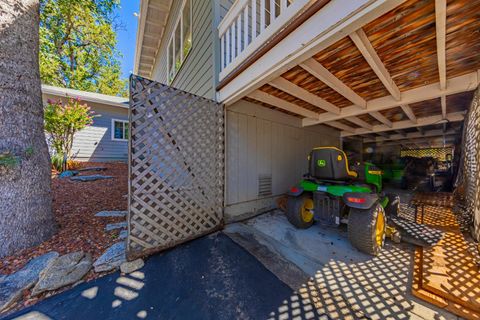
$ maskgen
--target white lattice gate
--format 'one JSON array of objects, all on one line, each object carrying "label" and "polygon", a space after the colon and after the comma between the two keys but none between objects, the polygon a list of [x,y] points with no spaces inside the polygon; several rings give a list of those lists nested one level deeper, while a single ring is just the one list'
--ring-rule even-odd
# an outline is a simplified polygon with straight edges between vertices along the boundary
[{"label": "white lattice gate", "polygon": [[128,219],[129,231],[127,251],[129,259],[159,251],[219,229],[223,224],[224,153],[224,117],[223,106],[212,101],[159,83],[136,76],[132,76],[130,82],[130,127],[131,136],[129,150],[129,214]]}]

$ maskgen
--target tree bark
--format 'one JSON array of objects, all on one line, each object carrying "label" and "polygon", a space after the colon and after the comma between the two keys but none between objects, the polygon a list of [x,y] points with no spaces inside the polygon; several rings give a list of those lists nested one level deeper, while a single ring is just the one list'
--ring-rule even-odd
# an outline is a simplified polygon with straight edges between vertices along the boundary
[{"label": "tree bark", "polygon": [[0,0],[0,161],[2,154],[8,154],[16,159],[16,165],[0,165],[0,258],[27,247],[33,246],[49,238],[55,230],[55,222],[52,210],[51,191],[51,171],[49,155],[44,132],[43,111],[38,57],[39,47],[39,0]]}]

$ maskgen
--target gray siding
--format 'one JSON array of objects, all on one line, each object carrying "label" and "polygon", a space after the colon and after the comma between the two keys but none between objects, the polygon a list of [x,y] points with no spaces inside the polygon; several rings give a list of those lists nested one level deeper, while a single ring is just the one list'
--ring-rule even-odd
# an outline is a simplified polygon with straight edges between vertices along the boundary
[{"label": "gray siding", "polygon": [[[226,212],[227,220],[231,220],[236,215],[260,210],[273,204],[274,198],[287,192],[290,187],[298,182],[307,171],[307,156],[313,147],[324,146],[340,146],[340,138],[339,131],[325,126],[316,126],[302,128],[300,119],[283,114],[277,111],[269,110],[261,106],[242,100],[229,107],[227,113],[226,168]],[[259,195],[259,178],[266,175],[271,176],[272,182],[271,196],[266,198]]]},{"label": "gray siding", "polygon": [[[128,120],[128,109],[124,108],[98,104],[88,102],[88,104],[99,117],[95,117],[92,125],[80,131],[75,135],[74,140],[72,153],[76,160],[83,161],[101,162],[114,161],[127,161],[128,157],[128,141],[115,141],[111,139],[112,131],[111,124],[113,119],[124,120]],[[44,100],[49,99],[59,100],[58,97],[44,95]]]},{"label": "gray siding", "polygon": [[[213,51],[213,42],[214,36],[212,31],[213,21],[213,8],[212,1],[208,0],[192,0],[192,48],[181,68],[178,72],[171,86],[211,99],[215,98],[214,82]],[[183,2],[180,0],[173,1],[165,32],[165,36],[162,40],[152,75],[153,79],[163,83],[167,83],[167,53],[169,40],[178,17],[181,12],[180,9]]]}]

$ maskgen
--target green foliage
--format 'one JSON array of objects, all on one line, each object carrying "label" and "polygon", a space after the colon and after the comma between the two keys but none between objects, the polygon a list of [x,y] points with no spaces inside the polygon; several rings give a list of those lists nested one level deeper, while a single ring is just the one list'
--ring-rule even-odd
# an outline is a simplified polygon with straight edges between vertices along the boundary
[{"label": "green foliage", "polygon": [[127,96],[126,80],[121,78],[121,72],[119,59],[120,53],[114,48],[117,42],[115,30],[115,20],[114,11],[119,5],[119,0],[40,0],[40,70],[42,82],[46,84],[105,94]]},{"label": "green foliage", "polygon": [[63,167],[64,159],[63,154],[59,153],[56,153],[52,155],[51,158],[52,167],[59,172],[61,172],[63,171]]},{"label": "green foliage", "polygon": [[63,160],[63,155],[70,157],[73,141],[74,134],[80,130],[93,123],[94,113],[86,104],[82,104],[80,99],[69,98],[66,104],[64,104],[60,101],[55,101],[49,100],[44,108],[45,130],[48,134],[51,146],[54,148],[56,154],[62,155],[62,162]]},{"label": "green foliage", "polygon": [[20,161],[19,157],[18,157],[14,155],[9,152],[4,153],[0,154],[0,166],[7,167],[11,167],[9,168],[16,166]]}]

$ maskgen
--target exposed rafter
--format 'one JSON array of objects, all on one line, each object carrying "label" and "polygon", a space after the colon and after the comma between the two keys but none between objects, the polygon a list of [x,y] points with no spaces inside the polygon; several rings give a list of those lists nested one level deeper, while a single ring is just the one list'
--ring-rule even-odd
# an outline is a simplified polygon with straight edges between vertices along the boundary
[{"label": "exposed rafter", "polygon": [[333,127],[346,132],[354,133],[355,131],[355,129],[347,125],[341,123],[337,121],[331,121],[326,123],[324,124],[326,124]]},{"label": "exposed rafter", "polygon": [[[353,106],[342,108],[341,115],[324,115],[317,121],[315,121],[304,119],[303,124],[305,126],[313,125],[343,118],[353,116],[369,113],[373,116],[372,112],[393,108],[398,106],[411,104],[432,99],[439,98],[443,95],[449,95],[474,90],[479,84],[477,72],[474,72],[453,78],[447,80],[447,88],[442,91],[439,86],[439,83],[436,83],[402,92],[402,98],[399,102],[390,96],[383,97],[367,101],[367,109],[361,109],[356,106]],[[408,122],[411,123],[410,119]]]},{"label": "exposed rafter", "polygon": [[423,137],[418,138],[399,140],[384,142],[382,142],[381,146],[404,145],[414,145],[417,147],[423,146],[432,147],[442,147],[444,142],[445,141],[446,145],[452,145],[455,141],[456,137],[454,136],[450,136],[445,138],[445,140],[443,138],[421,138]]},{"label": "exposed rafter", "polygon": [[295,104],[279,98],[259,90],[256,90],[247,96],[251,98],[274,106],[287,111],[300,115],[307,118],[315,119],[319,119],[320,114],[301,107]]},{"label": "exposed rafter", "polygon": [[354,43],[365,59],[385,87],[396,100],[401,100],[401,94],[399,89],[391,77],[390,74],[386,68],[370,42],[367,36],[362,28],[361,28],[354,32],[349,35],[351,39]]},{"label": "exposed rafter", "polygon": [[446,18],[447,0],[435,0],[436,34],[437,54],[439,77],[440,89],[442,90],[446,89],[447,84],[446,69]]},{"label": "exposed rafter", "polygon": [[340,113],[340,109],[331,103],[321,98],[298,86],[282,77],[279,77],[269,83],[272,86],[285,92],[289,94],[305,101],[317,107],[326,111],[331,112],[337,115],[341,114]]},{"label": "exposed rafter", "polygon": [[392,122],[384,116],[379,112],[378,111],[374,111],[370,113],[370,115],[380,122],[389,127],[392,127]]},{"label": "exposed rafter", "polygon": [[415,123],[417,122],[417,119],[414,113],[410,107],[409,105],[402,105],[401,107],[403,111],[412,122]]},{"label": "exposed rafter", "polygon": [[362,120],[357,117],[353,116],[354,117],[348,117],[344,119],[348,121],[349,121],[361,127],[369,130],[373,130],[373,126],[370,124]]},{"label": "exposed rafter", "polygon": [[[425,126],[430,125],[437,124],[443,120],[443,117],[440,115],[436,115],[423,118],[418,118],[418,122],[414,124],[409,120],[394,122],[391,128],[385,125],[377,125],[373,126],[373,130],[369,130],[361,128],[355,129],[355,133],[347,132],[342,132],[341,135],[343,137],[354,135],[364,134],[369,133],[375,133],[393,130],[403,129],[411,127]],[[463,121],[464,117],[464,112],[458,112],[454,113],[447,114],[446,119],[451,122]]]},{"label": "exposed rafter", "polygon": [[380,143],[385,141],[396,140],[402,140],[406,138],[410,139],[412,138],[433,137],[447,135],[457,135],[460,133],[451,129],[445,132],[440,129],[433,129],[435,130],[430,130],[419,132],[415,132],[404,134],[405,135],[399,134],[392,134],[385,137],[367,138],[362,141],[365,143]]},{"label": "exposed rafter", "polygon": [[324,67],[318,62],[315,59],[311,58],[303,62],[300,66],[321,81],[344,97],[350,101],[354,104],[362,108],[366,108],[366,100],[361,97],[356,93],[349,87],[331,73]]}]

